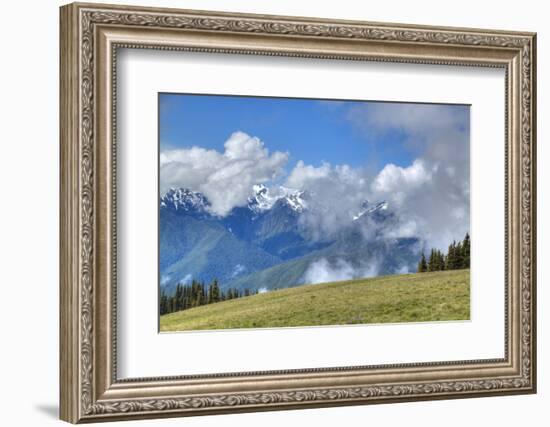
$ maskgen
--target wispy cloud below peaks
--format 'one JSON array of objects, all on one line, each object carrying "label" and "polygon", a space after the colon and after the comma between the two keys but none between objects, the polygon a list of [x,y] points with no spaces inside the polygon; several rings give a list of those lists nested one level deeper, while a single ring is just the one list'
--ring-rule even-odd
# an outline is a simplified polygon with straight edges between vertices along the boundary
[{"label": "wispy cloud below peaks", "polygon": [[304,274],[303,279],[304,283],[309,284],[314,284],[332,282],[345,280],[349,280],[357,278],[365,278],[377,276],[379,270],[377,261],[372,261],[367,265],[357,268],[343,259],[338,259],[331,263],[326,258],[322,258],[311,263]]}]

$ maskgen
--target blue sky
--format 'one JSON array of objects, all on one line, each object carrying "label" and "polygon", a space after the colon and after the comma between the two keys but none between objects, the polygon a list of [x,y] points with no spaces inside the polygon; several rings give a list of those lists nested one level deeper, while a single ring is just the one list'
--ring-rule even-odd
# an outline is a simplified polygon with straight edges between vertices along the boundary
[{"label": "blue sky", "polygon": [[[384,104],[389,106],[401,104],[349,101],[325,101],[300,99],[174,94],[159,94],[160,138],[161,150],[198,146],[223,152],[223,144],[234,131],[241,131],[261,139],[270,151],[288,151],[290,155],[287,167],[292,168],[298,160],[317,166],[325,161],[334,165],[345,164],[355,167],[366,167],[378,170],[390,162],[398,166],[408,166],[419,154],[419,148],[409,143],[409,134],[398,128],[389,128],[382,132],[370,132],[353,119],[352,112],[361,108],[368,112],[369,107]],[[459,114],[464,114],[465,106],[448,106]]]}]

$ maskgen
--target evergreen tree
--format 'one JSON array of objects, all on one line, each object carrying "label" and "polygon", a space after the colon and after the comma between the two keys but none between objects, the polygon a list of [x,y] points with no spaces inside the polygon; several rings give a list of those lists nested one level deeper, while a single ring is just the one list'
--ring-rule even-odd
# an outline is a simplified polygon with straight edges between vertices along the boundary
[{"label": "evergreen tree", "polygon": [[[249,288],[241,290],[235,287],[222,290],[217,279],[215,279],[209,284],[193,279],[190,284],[178,283],[173,294],[169,296],[162,289],[159,301],[159,311],[161,315],[170,313],[217,302],[254,295],[259,293],[259,289],[251,289]],[[423,268],[423,271],[427,271],[427,264],[423,253],[419,268]],[[432,258],[437,262],[437,252],[432,251]]]},{"label": "evergreen tree", "polygon": [[433,248],[431,249],[429,257],[427,262],[424,252],[421,254],[421,258],[417,267],[417,272],[452,270],[466,268],[470,268],[470,235],[467,233],[463,241],[458,242],[454,241],[448,246],[448,250],[446,256],[441,250]]},{"label": "evergreen tree", "polygon": [[163,315],[168,313],[168,298],[164,291],[162,291],[160,299],[160,315]]},{"label": "evergreen tree", "polygon": [[452,241],[454,242],[449,245],[447,255],[445,261],[445,269],[448,270],[452,270],[455,268],[456,262],[456,242]]},{"label": "evergreen tree", "polygon": [[213,286],[211,283],[208,287],[207,294],[207,304],[210,304],[214,302],[213,299],[213,294],[212,296],[213,290]]},{"label": "evergreen tree", "polygon": [[212,295],[212,302],[219,302],[220,300],[220,290],[219,285],[217,279],[214,279],[210,287]]},{"label": "evergreen tree", "polygon": [[201,284],[197,284],[197,290],[196,288],[197,296],[195,302],[195,306],[198,307],[202,305],[207,303],[204,290],[204,283],[199,283]]},{"label": "evergreen tree", "polygon": [[467,232],[462,244],[463,248],[463,268],[470,268],[470,237],[468,233]]},{"label": "evergreen tree", "polygon": [[434,271],[441,271],[442,269],[441,262],[442,254],[440,250],[439,249],[435,249],[434,256]]},{"label": "evergreen tree", "polygon": [[439,249],[437,252],[437,267],[438,271],[442,271],[445,270],[445,259],[443,254]]},{"label": "evergreen tree", "polygon": [[436,250],[434,249],[432,249],[430,253],[430,255],[428,263],[428,270],[429,272],[436,271],[436,267],[437,263],[436,258]]},{"label": "evergreen tree", "polygon": [[464,252],[462,242],[458,242],[456,246],[455,253],[455,269],[461,269],[463,268],[464,260]]},{"label": "evergreen tree", "polygon": [[417,269],[419,273],[428,271],[427,270],[427,266],[426,259],[424,253],[422,253],[421,258],[418,264],[418,269]]},{"label": "evergreen tree", "polygon": [[227,292],[227,299],[235,299],[240,297],[240,295],[238,289],[234,288],[230,288]]},{"label": "evergreen tree", "polygon": [[178,284],[176,288],[175,301],[175,311],[179,311],[183,309],[183,286],[182,284]]},{"label": "evergreen tree", "polygon": [[190,298],[190,288],[189,286],[185,286],[183,290],[183,305],[182,309],[184,310],[189,308],[191,307]]},{"label": "evergreen tree", "polygon": [[197,297],[198,284],[196,280],[192,280],[191,286],[190,289],[190,307],[196,307]]}]

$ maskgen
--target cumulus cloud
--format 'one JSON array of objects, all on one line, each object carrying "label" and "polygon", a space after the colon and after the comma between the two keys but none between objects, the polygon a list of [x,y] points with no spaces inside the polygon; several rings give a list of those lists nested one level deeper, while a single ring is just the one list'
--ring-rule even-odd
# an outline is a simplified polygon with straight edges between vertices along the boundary
[{"label": "cumulus cloud", "polygon": [[416,237],[421,239],[430,247],[445,249],[452,240],[462,239],[465,233],[469,231],[469,178],[457,179],[457,172],[447,165],[422,159],[416,159],[410,166],[402,167],[389,163],[376,176],[370,176],[365,170],[351,168],[347,166],[332,166],[326,163],[319,167],[315,167],[299,162],[288,178],[286,185],[305,190],[309,193],[308,208],[300,218],[300,224],[306,237],[315,240],[325,240],[335,237],[348,227],[353,217],[359,213],[362,203],[369,200],[371,206],[378,202],[385,201],[392,216],[391,220],[378,223],[364,216],[361,221],[363,237],[369,239],[377,235],[392,239]]},{"label": "cumulus cloud", "polygon": [[452,239],[460,239],[469,231],[470,185],[469,109],[465,106],[425,104],[398,104],[374,103],[356,107],[349,112],[348,117],[356,126],[374,138],[393,132],[398,132],[405,136],[405,144],[417,153],[417,157],[411,165],[404,167],[389,163],[380,171],[371,184],[371,198],[387,200],[394,209],[400,220],[393,229],[387,231],[388,237],[402,237],[421,236],[429,245],[444,249]]},{"label": "cumulus cloud", "polygon": [[329,238],[340,230],[343,224],[347,224],[368,196],[369,186],[369,179],[365,170],[344,165],[333,166],[326,162],[318,167],[306,165],[303,161],[299,161],[288,176],[285,185],[289,187],[304,190],[309,194],[308,207],[300,219],[301,223],[309,237],[318,240]]},{"label": "cumulus cloud", "polygon": [[374,180],[371,186],[373,197],[388,201],[399,220],[392,228],[386,230],[386,237],[411,237],[418,236],[424,239],[428,245],[443,249],[454,239],[461,239],[469,229],[469,181],[467,177],[457,180],[455,171],[436,162],[417,160],[410,166],[405,168],[392,165],[387,165]]},{"label": "cumulus cloud", "polygon": [[254,184],[267,182],[276,178],[282,174],[284,166],[288,160],[288,153],[278,152],[269,153],[263,142],[258,138],[239,131],[232,134],[225,143],[223,153],[194,146],[190,148],[163,151],[160,155],[160,172],[161,192],[165,193],[170,187],[182,187],[201,192],[210,200],[212,213],[223,216],[230,212],[234,207],[246,204],[247,199]]},{"label": "cumulus cloud", "polygon": [[369,265],[357,268],[343,259],[338,259],[331,263],[326,258],[322,258],[311,263],[304,274],[303,279],[304,283],[309,284],[314,284],[348,280],[359,278],[375,277],[378,273],[378,266],[376,262],[373,262]]},{"label": "cumulus cloud", "polygon": [[404,189],[417,188],[427,183],[431,178],[431,171],[427,170],[424,162],[420,159],[416,159],[409,167],[402,168],[390,163],[385,166],[376,177],[372,186],[373,190],[380,193],[393,193],[398,192]]}]

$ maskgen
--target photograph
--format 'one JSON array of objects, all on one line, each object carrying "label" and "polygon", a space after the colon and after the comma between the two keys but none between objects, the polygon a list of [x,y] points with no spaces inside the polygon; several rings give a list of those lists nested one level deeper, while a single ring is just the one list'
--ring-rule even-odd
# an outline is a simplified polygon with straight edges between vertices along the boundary
[{"label": "photograph", "polygon": [[[542,17],[522,21],[514,7],[480,7],[473,18],[470,7],[458,8],[451,18],[434,7],[415,7],[400,17],[393,6],[385,11],[338,5],[333,12],[311,7],[254,7],[200,5],[127,6],[116,4],[71,3],[49,17],[43,6],[35,15],[60,31],[39,31],[53,43],[50,49],[31,49],[59,72],[58,84],[40,84],[49,94],[32,98],[49,105],[36,118],[46,125],[28,126],[30,114],[24,114],[7,141],[32,140],[39,161],[31,174],[16,161],[28,158],[28,144],[3,144],[26,153],[4,157],[29,179],[7,186],[25,199],[51,174],[60,196],[37,190],[59,209],[30,209],[24,229],[51,214],[57,225],[37,227],[58,237],[38,251],[36,270],[59,274],[58,292],[37,285],[56,301],[34,297],[41,309],[56,310],[55,318],[35,308],[27,319],[50,319],[55,335],[40,334],[15,355],[34,354],[41,343],[59,339],[59,350],[41,358],[34,382],[49,385],[42,377],[52,374],[53,401],[40,389],[35,413],[75,424],[149,419],[151,425],[169,417],[249,417],[253,424],[279,423],[284,412],[315,414],[317,408],[376,405],[377,420],[393,426],[433,400],[434,419],[447,419],[454,408],[472,419],[456,419],[461,426],[481,419],[467,399],[494,396],[536,400],[540,349],[539,270],[537,226],[541,204],[536,194],[544,168],[537,170],[537,116],[538,69]],[[477,407],[515,425],[517,411],[502,411],[495,398]],[[521,424],[537,424],[543,406],[540,400],[521,413]],[[28,253],[28,244],[12,221],[4,221],[14,232],[14,253]],[[48,129],[59,134],[59,146],[45,154]],[[29,266],[27,255],[6,284],[16,283]],[[17,60],[32,71],[40,60],[20,55],[19,43]],[[29,393],[12,412],[29,414]],[[7,319],[21,318],[21,304],[13,304]],[[7,329],[15,333],[36,328],[30,324]],[[23,105],[17,84],[12,105]],[[319,424],[334,425],[324,409]],[[16,72],[35,86],[18,65]]]},{"label": "photograph", "polygon": [[159,184],[158,297],[160,332],[423,322],[470,320],[470,105],[361,100],[316,99],[208,94],[158,93]]}]

